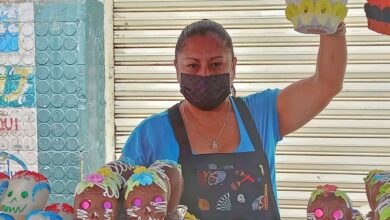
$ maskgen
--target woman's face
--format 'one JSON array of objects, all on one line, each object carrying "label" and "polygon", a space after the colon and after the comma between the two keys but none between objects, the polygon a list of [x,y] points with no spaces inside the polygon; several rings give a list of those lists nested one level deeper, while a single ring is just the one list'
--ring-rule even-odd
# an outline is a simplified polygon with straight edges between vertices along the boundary
[{"label": "woman's face", "polygon": [[193,75],[206,76],[219,74],[230,73],[230,82],[232,82],[235,76],[236,58],[232,56],[232,52],[231,49],[225,47],[224,42],[214,34],[210,33],[205,35],[195,35],[190,37],[185,40],[184,45],[181,50],[177,55],[175,61],[175,65],[177,74],[177,78],[180,83],[180,73],[193,74]]}]

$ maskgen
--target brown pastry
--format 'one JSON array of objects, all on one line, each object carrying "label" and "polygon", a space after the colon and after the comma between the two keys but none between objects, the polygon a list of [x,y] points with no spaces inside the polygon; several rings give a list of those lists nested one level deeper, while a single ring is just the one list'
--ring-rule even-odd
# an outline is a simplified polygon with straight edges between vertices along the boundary
[{"label": "brown pastry", "polygon": [[157,161],[149,167],[151,169],[157,171],[163,177],[168,180],[169,184],[170,192],[167,209],[167,214],[166,219],[178,219],[177,212],[179,204],[184,187],[184,182],[183,177],[181,171],[181,167],[177,163],[170,161],[167,160],[163,161]]},{"label": "brown pastry", "polygon": [[376,201],[378,196],[380,192],[380,188],[385,184],[389,182],[390,182],[390,172],[385,171],[381,170],[372,170],[374,171],[370,171],[370,172],[364,180],[365,182],[366,192],[368,200],[370,206],[373,211],[376,209],[377,205]]},{"label": "brown pastry", "polygon": [[132,162],[126,162],[119,160],[115,160],[104,165],[102,168],[107,168],[114,172],[118,174],[120,178],[120,182],[121,186],[119,187],[121,191],[126,182],[133,173],[134,165],[133,166]]},{"label": "brown pastry", "polygon": [[386,183],[380,188],[379,193],[381,193],[377,196],[376,201],[377,207],[375,208],[374,215],[374,220],[390,220],[390,183]]},{"label": "brown pastry", "polygon": [[352,204],[348,196],[343,192],[338,190],[337,186],[331,185],[325,185],[323,186],[319,186],[312,194],[308,204],[307,211],[307,219],[310,220],[330,219],[335,220],[348,219],[352,219]]},{"label": "brown pastry", "polygon": [[76,219],[80,219],[84,220],[89,219],[117,219],[119,207],[118,202],[120,194],[119,189],[121,184],[119,175],[107,168],[100,168],[97,172],[85,177],[85,179],[79,183],[76,189],[74,207],[76,211]]},{"label": "brown pastry", "polygon": [[134,174],[131,176],[126,184],[125,201],[124,205],[127,213],[127,219],[131,220],[136,219],[147,219],[151,218],[160,220],[164,219],[179,219],[180,214],[178,211],[178,206],[183,189],[183,180],[180,167],[177,163],[170,161],[156,161],[149,169],[144,167],[139,167],[134,170]]}]

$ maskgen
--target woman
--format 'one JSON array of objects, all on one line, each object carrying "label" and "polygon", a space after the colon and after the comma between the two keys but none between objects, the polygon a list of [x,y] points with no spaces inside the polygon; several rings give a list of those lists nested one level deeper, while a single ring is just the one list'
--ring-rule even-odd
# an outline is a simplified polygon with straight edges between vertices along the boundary
[{"label": "woman", "polygon": [[282,137],[300,128],[319,113],[341,89],[346,66],[346,52],[345,29],[343,22],[335,34],[321,36],[316,72],[313,76],[297,82],[282,90],[268,90],[240,98],[235,98],[229,95],[233,90],[233,81],[235,77],[237,60],[234,54],[232,40],[221,24],[205,19],[189,25],[183,30],[177,41],[174,62],[180,87],[185,100],[166,111],[152,116],[145,120],[135,129],[124,147],[122,157],[130,158],[137,164],[148,166],[156,160],[167,159],[179,162],[182,166],[185,185],[181,203],[186,205],[199,219],[279,219],[275,178],[275,146]]}]

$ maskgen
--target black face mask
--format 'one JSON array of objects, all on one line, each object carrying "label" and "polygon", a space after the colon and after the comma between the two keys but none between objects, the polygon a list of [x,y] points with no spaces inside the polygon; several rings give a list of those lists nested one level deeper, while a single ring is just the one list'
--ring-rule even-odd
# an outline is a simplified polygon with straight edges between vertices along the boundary
[{"label": "black face mask", "polygon": [[231,92],[230,87],[229,73],[207,76],[201,76],[181,73],[181,80],[180,85],[181,89],[180,91],[189,102],[197,108],[203,110],[208,111],[213,109],[220,105]]}]

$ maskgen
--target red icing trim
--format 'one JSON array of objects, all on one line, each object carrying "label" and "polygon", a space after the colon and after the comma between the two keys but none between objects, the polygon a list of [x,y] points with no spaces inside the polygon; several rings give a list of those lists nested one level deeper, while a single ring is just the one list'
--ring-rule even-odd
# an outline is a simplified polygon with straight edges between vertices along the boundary
[{"label": "red icing trim", "polygon": [[17,178],[28,177],[32,177],[34,178],[36,182],[48,182],[47,178],[41,174],[33,171],[25,170],[21,170],[23,171],[19,171],[11,178]]},{"label": "red icing trim", "polygon": [[60,208],[59,210],[58,205],[60,204],[56,203],[48,206],[43,210],[47,211],[51,211],[52,212],[58,213],[60,212]]},{"label": "red icing trim", "polygon": [[390,35],[390,23],[383,22],[372,19],[368,19],[368,28],[373,31],[383,34],[388,35]]},{"label": "red icing trim", "polygon": [[74,214],[74,208],[68,204],[67,203],[63,203],[62,206],[62,211],[66,212],[68,214]]},{"label": "red icing trim", "polygon": [[[45,211],[51,211],[56,213],[60,213],[62,211],[68,214],[74,214],[74,208],[68,204],[66,203],[61,203],[63,204],[57,203],[50,205],[45,208]],[[59,206],[61,205],[61,210]]]},{"label": "red icing trim", "polygon": [[0,179],[10,179],[8,175],[6,173],[2,172],[0,172]]},{"label": "red icing trim", "polygon": [[321,185],[317,187],[317,190],[323,189],[324,191],[324,196],[327,196],[331,194],[336,192],[338,188],[336,185],[327,184],[323,186]]},{"label": "red icing trim", "polygon": [[381,9],[381,10],[385,8],[386,7],[390,7],[390,1],[380,0],[368,0],[368,2],[370,5],[374,5]]}]

